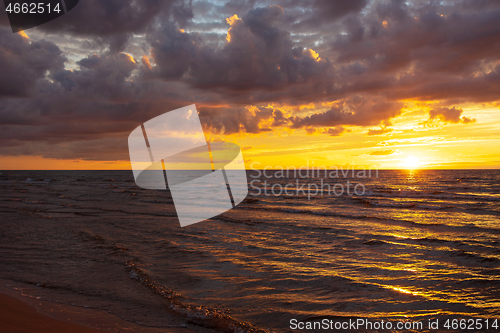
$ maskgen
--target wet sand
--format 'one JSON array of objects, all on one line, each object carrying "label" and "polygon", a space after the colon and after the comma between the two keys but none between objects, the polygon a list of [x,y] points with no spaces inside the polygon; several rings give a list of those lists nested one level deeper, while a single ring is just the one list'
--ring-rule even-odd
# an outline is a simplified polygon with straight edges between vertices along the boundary
[{"label": "wet sand", "polygon": [[23,297],[10,290],[0,286],[0,332],[5,333],[69,333],[103,333],[108,332],[171,333],[212,333],[212,330],[200,327],[146,327],[127,322],[117,317],[102,311],[91,309],[85,309],[43,301]]},{"label": "wet sand", "polygon": [[107,331],[87,327],[82,325],[55,319],[40,313],[33,307],[17,299],[7,295],[0,294],[0,320],[2,332],[6,333],[37,332],[41,333],[45,332],[49,333],[50,332],[56,333],[60,332],[87,333],[92,333],[105,332]]}]

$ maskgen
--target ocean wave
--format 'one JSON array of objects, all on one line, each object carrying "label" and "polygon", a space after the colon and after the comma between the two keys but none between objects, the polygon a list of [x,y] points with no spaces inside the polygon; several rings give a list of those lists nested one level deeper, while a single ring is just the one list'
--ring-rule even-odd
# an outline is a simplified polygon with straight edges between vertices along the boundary
[{"label": "ocean wave", "polygon": [[24,182],[24,183],[35,184],[47,184],[52,182],[52,180],[50,179],[35,179],[27,178]]},{"label": "ocean wave", "polygon": [[241,209],[247,209],[260,210],[284,212],[294,214],[304,214],[352,219],[364,220],[365,221],[372,221],[378,223],[403,225],[426,229],[433,229],[437,231],[444,231],[451,230],[461,232],[483,232],[495,234],[500,234],[500,229],[494,228],[479,227],[473,224],[461,225],[451,225],[439,223],[422,223],[409,220],[392,218],[388,218],[363,214],[350,214],[337,212],[321,211],[313,211],[305,209],[299,209],[276,207],[241,207]]},{"label": "ocean wave", "polygon": [[131,279],[140,283],[150,291],[161,296],[168,301],[170,310],[187,318],[189,322],[197,325],[216,330],[217,332],[238,333],[270,333],[271,331],[267,329],[263,329],[256,327],[251,324],[238,320],[229,315],[227,310],[216,309],[202,305],[189,304],[181,300],[182,295],[160,284],[138,267],[135,261],[131,260],[125,264],[126,271]]},{"label": "ocean wave", "polygon": [[139,201],[149,203],[155,203],[170,204],[174,202],[171,200],[163,200],[147,199],[142,199]]},{"label": "ocean wave", "polygon": [[102,201],[102,199],[97,198],[93,197],[83,198],[77,198],[61,195],[56,198],[61,199],[66,199],[74,201]]},{"label": "ocean wave", "polygon": [[404,202],[403,203],[393,202],[378,202],[371,200],[361,200],[361,202],[367,205],[376,207],[393,208],[415,208],[427,210],[442,210],[455,208],[457,206],[451,205],[429,205],[412,202],[408,203]]},{"label": "ocean wave", "polygon": [[365,192],[364,196],[373,197],[378,197],[412,199],[412,198],[427,199],[455,200],[467,200],[493,202],[500,202],[500,197],[491,196],[487,195],[476,194],[462,194],[458,193],[448,194],[444,192],[440,191],[408,191],[404,190],[382,191],[372,190],[370,189]]}]

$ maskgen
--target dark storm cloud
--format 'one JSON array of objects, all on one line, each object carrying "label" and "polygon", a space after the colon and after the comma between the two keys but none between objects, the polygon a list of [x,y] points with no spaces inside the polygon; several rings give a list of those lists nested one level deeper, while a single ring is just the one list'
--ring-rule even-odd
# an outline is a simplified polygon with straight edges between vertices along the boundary
[{"label": "dark storm cloud", "polygon": [[213,132],[218,133],[231,134],[240,132],[255,133],[270,131],[270,129],[265,127],[260,126],[261,121],[269,119],[275,115],[278,119],[283,116],[281,111],[268,108],[262,108],[253,110],[246,108],[220,108],[200,107],[199,109],[200,119],[204,128]]},{"label": "dark storm cloud", "polygon": [[[500,7],[493,2],[483,1],[470,11],[470,2],[458,2],[452,6],[437,3],[394,1],[374,1],[368,6],[365,1],[341,2],[314,1],[310,2],[286,1],[278,3],[284,7],[272,6],[252,9],[239,20],[233,20],[228,33],[230,41],[219,48],[211,48],[206,45],[202,34],[181,33],[174,25],[164,25],[149,36],[152,47],[152,59],[157,66],[145,71],[146,77],[183,80],[194,87],[219,91],[232,101],[243,105],[270,102],[280,102],[296,104],[343,99],[350,96],[362,95],[367,99],[385,100],[389,104],[399,99],[448,100],[459,98],[485,102],[498,100],[499,68],[494,65],[500,51]],[[381,124],[400,113],[390,106],[385,113],[375,106],[372,110],[331,112],[293,120],[293,127],[320,126],[322,121],[334,125],[358,125],[365,126]],[[315,45],[300,45],[292,41],[291,33],[282,28],[291,27],[289,11],[296,9],[303,14],[302,19],[314,11],[316,20],[317,34],[325,43],[332,35],[331,50],[317,56],[307,48]],[[340,23],[341,33],[330,34],[328,30],[322,30],[321,21],[327,17]],[[359,11],[368,9],[363,15]]]},{"label": "dark storm cloud", "polygon": [[258,2],[259,1],[253,0],[228,0],[222,7],[222,11],[223,13],[231,15],[235,13],[245,13],[254,8]]},{"label": "dark storm cloud", "polygon": [[341,1],[319,0],[315,0],[313,4],[314,11],[317,16],[325,19],[332,20],[339,18],[351,13],[357,13],[363,9],[368,3],[368,0],[359,0]]},{"label": "dark storm cloud", "polygon": [[[72,71],[63,68],[65,59],[56,45],[45,41],[29,42],[19,35],[8,32],[0,41],[0,67],[2,71],[2,78],[0,82],[0,141],[0,155],[16,155],[31,154],[54,158],[79,158],[97,160],[105,160],[119,156],[121,160],[127,158],[126,144],[117,145],[118,140],[122,140],[139,124],[166,111],[186,105],[185,87],[163,83],[134,82],[133,72],[137,67],[136,61],[129,55],[122,53],[110,55],[91,55],[77,62],[79,68]],[[109,154],[108,145],[121,150],[115,154]],[[171,92],[167,99],[163,97],[162,93],[166,88]],[[101,145],[101,149],[93,149]]]},{"label": "dark storm cloud", "polygon": [[310,50],[293,44],[288,32],[279,29],[279,23],[283,14],[283,8],[275,6],[250,10],[247,15],[240,19],[234,18],[228,34],[230,39],[222,48],[214,49],[205,45],[201,36],[194,34],[183,33],[172,24],[163,24],[161,28],[151,33],[148,38],[152,47],[151,55],[157,66],[150,70],[144,71],[146,76],[168,79],[179,78],[184,78],[194,86],[207,89],[224,88],[228,90],[279,89],[285,88],[289,85],[307,82],[321,77],[329,67],[328,61],[322,60],[318,61]]},{"label": "dark storm cloud", "polygon": [[128,159],[127,141],[120,137],[107,137],[109,138],[92,139],[88,139],[80,141],[75,140],[68,142],[51,142],[37,141],[11,142],[11,146],[7,143],[3,142],[0,148],[0,154],[12,156],[33,155],[42,156],[46,158],[78,160],[81,159],[89,161],[99,161],[124,160]]},{"label": "dark storm cloud", "polygon": [[55,20],[39,27],[44,30],[56,33],[66,33],[89,36],[94,36],[110,43],[111,47],[115,51],[121,50],[125,41],[130,37],[132,33],[140,33],[144,31],[148,25],[152,23],[154,19],[159,16],[168,16],[174,12],[178,22],[182,23],[189,19],[192,15],[189,9],[184,2],[171,0],[162,1],[156,0],[135,0],[131,1],[115,0],[87,0],[79,2],[78,7],[66,14],[64,19]]},{"label": "dark storm cloud", "polygon": [[[130,1],[118,0],[81,0],[77,6],[62,17],[42,25],[37,29],[58,34],[63,33],[92,37],[107,44],[112,52],[120,52],[133,33],[141,33],[158,17],[165,19],[171,18],[181,25],[185,25],[193,16],[189,1],[171,0],[134,0]],[[9,24],[3,11],[0,20],[0,24]]]},{"label": "dark storm cloud", "polygon": [[7,13],[4,9],[5,9],[4,2],[0,3],[0,26],[10,27],[10,23],[8,18]]},{"label": "dark storm cloud", "polygon": [[34,42],[30,43],[18,34],[14,34],[7,28],[0,27],[0,71],[1,75],[0,84],[0,96],[27,96],[30,91],[34,86],[37,80],[43,78],[47,71],[59,70],[63,68],[63,63],[65,59],[60,50],[55,44],[44,41]]},{"label": "dark storm cloud", "polygon": [[487,67],[491,67],[483,70],[479,69],[466,75],[449,77],[445,75],[438,75],[431,73],[423,74],[419,77],[403,79],[401,83],[406,86],[406,89],[395,89],[388,94],[393,98],[401,99],[412,98],[424,100],[448,100],[459,99],[463,101],[476,102],[493,102],[499,100],[498,92],[500,88],[500,65],[497,65],[492,68],[491,63],[485,61]]},{"label": "dark storm cloud", "polygon": [[[458,2],[453,5],[440,5],[436,3],[424,4],[399,1],[388,1],[374,6],[374,11],[363,17],[347,18],[343,23],[346,28],[346,34],[337,36],[330,49],[337,54],[337,62],[356,67],[360,76],[357,82],[359,84],[376,74],[380,77],[399,77],[398,85],[408,85],[401,93],[410,99],[421,90],[432,87],[437,98],[446,98],[444,94],[461,95],[456,90],[458,81],[464,80],[468,82],[481,81],[478,73],[487,74],[486,63],[497,61],[500,53],[500,6],[490,4],[487,10],[468,10],[472,2]],[[474,89],[474,82],[470,87],[469,95],[480,93],[483,87]]]},{"label": "dark storm cloud", "polygon": [[327,24],[335,21],[349,14],[359,13],[368,3],[368,0],[333,1],[329,0],[316,0],[312,1],[285,1],[283,5],[286,9],[291,2],[303,8],[302,14],[294,17],[295,25],[299,26],[308,26],[317,29],[319,24]]},{"label": "dark storm cloud", "polygon": [[70,95],[77,97],[85,97],[95,99],[106,99],[111,101],[122,100],[130,100],[136,92],[136,86],[131,82],[127,81],[133,71],[137,66],[136,61],[130,56],[126,54],[120,53],[115,55],[105,56],[92,55],[77,62],[81,70],[68,71],[70,70],[63,70],[52,74],[51,78],[59,83],[62,88]]}]

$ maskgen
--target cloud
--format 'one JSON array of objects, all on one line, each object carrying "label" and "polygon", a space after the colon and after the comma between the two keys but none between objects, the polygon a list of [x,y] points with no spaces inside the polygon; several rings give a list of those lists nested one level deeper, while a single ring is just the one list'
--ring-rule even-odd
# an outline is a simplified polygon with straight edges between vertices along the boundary
[{"label": "cloud", "polygon": [[345,18],[342,23],[345,33],[335,35],[331,43],[330,53],[336,56],[336,63],[344,65],[342,72],[345,80],[351,88],[376,90],[393,99],[416,98],[426,100],[461,98],[473,99],[477,101],[492,101],[498,99],[499,71],[496,62],[500,53],[500,26],[496,23],[500,18],[500,7],[498,3],[471,8],[468,2],[458,2],[449,7],[436,3],[427,4],[422,2],[383,1],[372,4],[372,9],[362,16]]},{"label": "cloud", "polygon": [[457,123],[461,121],[460,117],[463,112],[463,110],[459,108],[457,110],[454,106],[453,108],[441,108],[430,110],[429,113],[430,119],[433,119],[438,118],[442,121],[447,122]]},{"label": "cloud", "polygon": [[232,134],[240,132],[249,133],[258,133],[270,131],[272,130],[264,125],[267,120],[272,119],[273,114],[279,114],[278,119],[281,115],[281,111],[274,111],[270,108],[245,107],[237,108],[214,107],[202,106],[198,108],[201,122],[205,130],[211,131],[215,133],[228,134]]},{"label": "cloud", "polygon": [[306,128],[305,126],[305,130],[307,134],[307,135],[311,135],[317,132],[317,129],[315,127],[311,126],[307,126]]},{"label": "cloud", "polygon": [[[0,128],[0,155],[39,155],[51,158],[79,158],[91,160],[128,159],[126,139],[129,132],[143,122],[165,112],[186,105],[188,100],[184,87],[179,84],[135,82],[134,72],[138,65],[130,55],[123,53],[111,55],[100,55],[92,54],[78,62],[79,68],[72,71],[63,69],[65,58],[61,56],[60,51],[54,44],[43,41],[27,43],[23,41],[19,35],[8,32],[6,39],[0,39],[0,55],[5,54],[10,55],[14,49],[26,62],[26,66],[18,68],[16,57],[4,57],[0,63],[7,75],[11,75],[10,71],[18,69],[20,85],[15,80],[10,83],[1,78],[0,83]],[[163,93],[167,88],[171,95],[165,98]],[[41,53],[31,52],[35,49]]]},{"label": "cloud", "polygon": [[125,100],[129,100],[135,93],[135,88],[133,83],[127,80],[131,76],[132,72],[137,66],[136,60],[129,55],[124,53],[114,54],[116,55],[104,56],[92,55],[77,62],[81,69],[72,71],[68,70],[63,70],[52,73],[50,77],[55,81],[70,95],[77,97],[89,97],[93,99],[105,99],[110,101]]},{"label": "cloud", "polygon": [[110,0],[103,1],[93,0],[88,0],[84,1],[80,1],[76,8],[69,12],[63,17],[40,26],[40,30],[53,33],[92,37],[99,41],[107,44],[112,53],[122,51],[128,40],[135,34],[143,33],[149,27],[159,18],[163,20],[173,19],[177,22],[183,24],[192,17],[192,10],[187,2],[175,0],[168,0],[156,1],[152,0],[136,1]]},{"label": "cloud", "polygon": [[382,150],[380,151],[374,151],[370,153],[370,155],[377,156],[385,156],[390,155],[396,152],[393,150]]},{"label": "cloud", "polygon": [[228,42],[221,48],[214,49],[204,44],[200,35],[180,32],[174,24],[165,23],[157,30],[148,35],[148,40],[151,45],[151,56],[155,65],[152,69],[144,68],[143,73],[145,77],[154,77],[166,79],[183,79],[198,88],[209,89],[223,88],[228,90],[243,91],[262,89],[276,90],[285,88],[289,85],[304,83],[323,77],[330,66],[327,60],[320,59],[316,53],[310,49],[294,45],[290,37],[290,33],[279,29],[279,24],[283,16],[283,8],[276,6],[252,9],[242,18],[234,16],[227,20],[230,25],[227,36]]},{"label": "cloud", "polygon": [[308,126],[304,127],[304,131],[305,130],[307,135],[320,134],[326,134],[333,137],[338,136],[342,136],[344,133],[348,133],[353,132],[349,129],[347,129],[342,126],[323,128],[312,126]]},{"label": "cloud", "polygon": [[462,122],[465,124],[471,123],[475,123],[476,121],[476,119],[467,117],[462,117]]},{"label": "cloud", "polygon": [[380,135],[389,133],[393,131],[393,129],[384,127],[379,128],[381,129],[369,129],[367,135],[371,136],[374,135]]},{"label": "cloud", "polygon": [[341,102],[334,108],[322,113],[316,113],[306,117],[300,117],[296,116],[291,118],[292,128],[297,128],[310,126],[323,127],[333,127],[341,125],[368,126],[373,125],[377,125],[399,115],[403,104],[399,102],[388,101],[374,97],[355,96],[354,98]]},{"label": "cloud", "polygon": [[351,131],[346,129],[342,126],[338,126],[336,127],[331,127],[327,129],[324,130],[324,133],[328,134],[330,136],[340,136],[346,132],[350,132]]},{"label": "cloud", "polygon": [[[219,92],[230,103],[260,105],[268,102],[297,104],[344,100],[358,98],[377,99],[380,105],[350,107],[328,111],[318,110],[317,114],[306,117],[298,116],[288,119],[293,128],[326,126],[349,125],[369,126],[382,124],[400,114],[398,99],[447,100],[463,97],[479,101],[498,100],[497,92],[500,85],[500,70],[487,64],[498,58],[495,50],[500,47],[500,31],[494,23],[500,14],[493,4],[471,11],[462,3],[454,5],[455,13],[451,15],[448,8],[436,4],[426,5],[416,1],[409,4],[401,1],[389,1],[373,2],[369,7],[364,0],[341,5],[331,2],[314,1],[298,3],[289,1],[286,6],[271,6],[247,10],[249,5],[235,1],[226,4],[240,13],[227,18],[227,41],[220,46],[208,46],[203,33],[182,32],[171,22],[162,24],[147,36],[151,46],[151,66],[142,66],[142,77],[182,81],[196,89]],[[326,6],[342,6],[334,32],[319,30],[315,33],[316,43],[320,38],[319,52],[298,43],[286,29],[302,29],[299,25],[290,23],[296,9],[302,8],[303,16],[312,15],[319,23],[323,13],[329,13]],[[470,46],[479,37],[493,45],[493,49],[470,52]],[[276,123],[272,126],[281,126],[287,123],[286,119],[275,117]],[[473,29],[465,29],[460,20],[473,22]],[[452,56],[465,51],[468,58]],[[215,17],[213,4],[209,14]],[[330,50],[324,46],[331,39]],[[365,15],[357,15],[364,8]],[[488,24],[482,25],[484,19]]]},{"label": "cloud", "polygon": [[0,71],[1,75],[0,84],[0,96],[28,96],[38,80],[44,77],[47,71],[54,71],[62,69],[65,58],[57,45],[43,40],[37,42],[29,41],[18,34],[14,34],[7,28],[0,27]]},{"label": "cloud", "polygon": [[456,123],[462,123],[466,124],[475,122],[476,120],[471,118],[465,117],[460,118],[463,111],[461,108],[457,108],[453,107],[454,108],[439,108],[430,110],[429,113],[430,119],[438,119],[443,122]]},{"label": "cloud", "polygon": [[285,8],[290,8],[292,13],[289,14],[288,21],[293,22],[293,27],[297,29],[317,29],[318,25],[329,25],[350,14],[357,14],[370,2],[367,0],[335,1],[326,0],[298,1],[292,1],[286,0],[278,3]]},{"label": "cloud", "polygon": [[336,1],[322,0],[315,0],[314,3],[314,16],[328,20],[333,20],[344,16],[350,13],[358,13],[368,4],[367,0]]}]

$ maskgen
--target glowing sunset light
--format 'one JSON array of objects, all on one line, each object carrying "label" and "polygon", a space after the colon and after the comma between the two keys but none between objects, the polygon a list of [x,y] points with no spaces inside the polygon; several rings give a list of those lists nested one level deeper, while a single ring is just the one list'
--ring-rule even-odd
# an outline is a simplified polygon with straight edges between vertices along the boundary
[{"label": "glowing sunset light", "polygon": [[404,167],[408,169],[416,169],[420,167],[421,163],[418,157],[412,156],[414,155],[410,155],[404,160],[403,165]]}]

